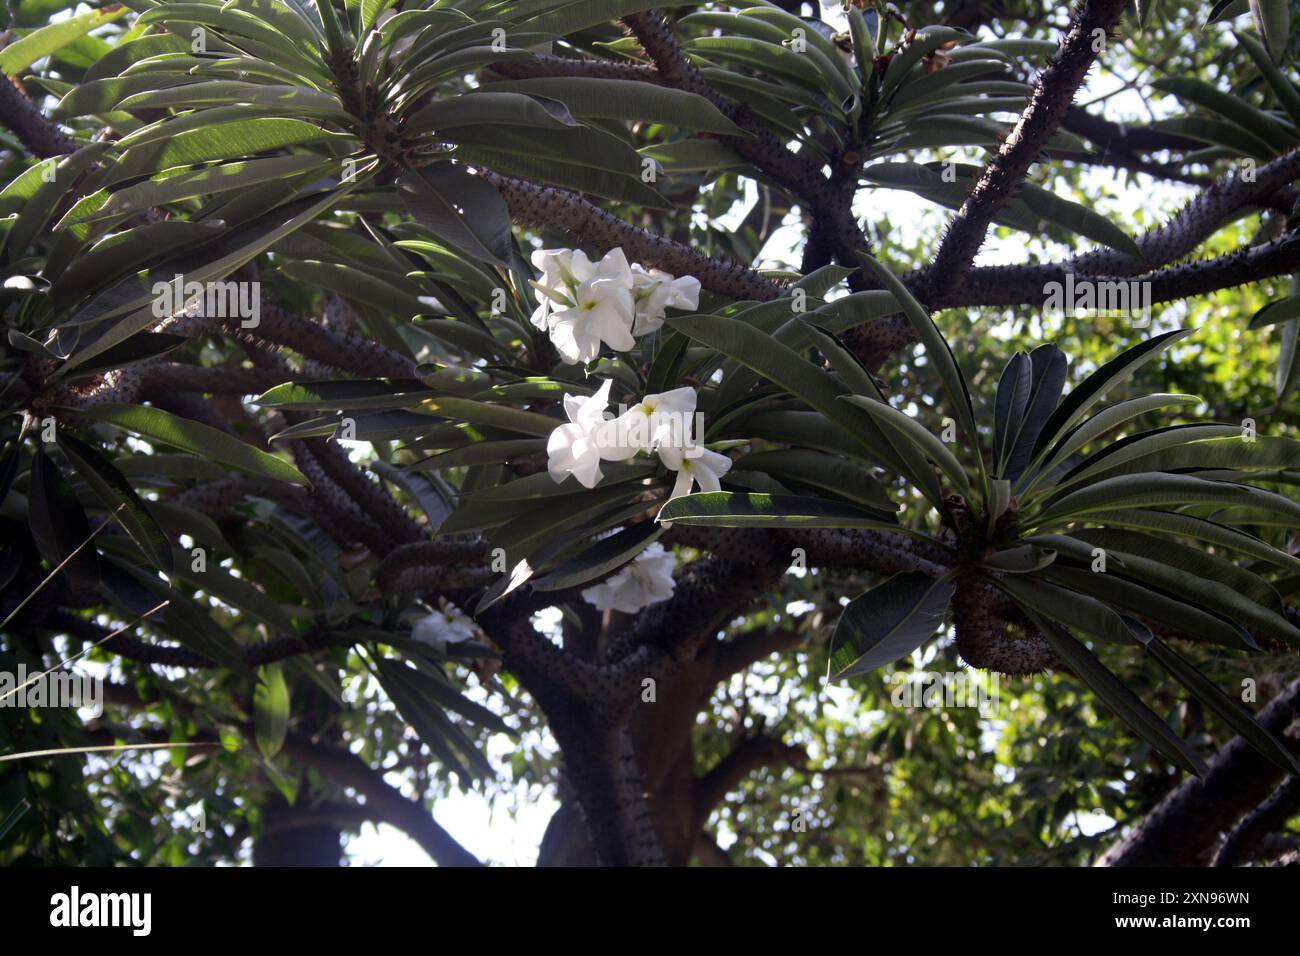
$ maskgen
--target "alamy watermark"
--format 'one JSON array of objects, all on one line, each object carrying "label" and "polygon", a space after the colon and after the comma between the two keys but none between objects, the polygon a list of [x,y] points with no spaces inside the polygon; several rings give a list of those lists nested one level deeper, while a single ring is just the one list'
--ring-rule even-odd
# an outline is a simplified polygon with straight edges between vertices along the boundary
[{"label": "alamy watermark", "polygon": [[1043,285],[1044,310],[1071,316],[1084,316],[1132,319],[1133,328],[1147,328],[1151,321],[1151,285],[1149,281],[1116,279],[1076,278],[1074,273],[1066,271],[1064,282],[1050,281]]},{"label": "alamy watermark", "polygon": [[136,937],[149,936],[151,931],[152,894],[147,892],[124,892],[118,893],[81,891],[79,885],[72,885],[68,893],[57,893],[51,896],[50,926],[59,928],[104,927],[129,928]]},{"label": "alamy watermark", "polygon": [[103,678],[84,675],[61,669],[29,675],[26,666],[20,663],[15,672],[0,671],[0,708],[87,708],[96,719],[103,714]]},{"label": "alamy watermark", "polygon": [[1000,692],[999,675],[992,673],[982,675],[967,671],[941,672],[895,672],[891,679],[895,682],[890,701],[897,708],[976,708],[983,714],[997,709]]},{"label": "alamy watermark", "polygon": [[171,282],[158,280],[151,288],[154,299],[152,307],[154,315],[161,319],[180,315],[213,318],[239,318],[243,329],[257,328],[260,323],[260,281],[244,282],[240,281],[208,282],[187,281],[178,273]]},{"label": "alamy watermark", "polygon": [[657,409],[646,414],[630,414],[627,405],[619,405],[617,418],[605,421],[603,428],[596,429],[593,434],[595,445],[602,448],[629,449],[643,449],[661,445],[681,449],[685,458],[699,458],[704,448],[698,444],[694,436],[704,434],[704,417],[702,412],[686,413],[677,411]]}]

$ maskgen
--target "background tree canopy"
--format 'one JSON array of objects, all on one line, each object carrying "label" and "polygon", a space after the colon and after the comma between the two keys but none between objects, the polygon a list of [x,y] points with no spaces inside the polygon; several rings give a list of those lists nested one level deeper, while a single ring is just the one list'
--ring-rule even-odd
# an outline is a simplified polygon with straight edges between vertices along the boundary
[{"label": "background tree canopy", "polygon": [[477,865],[439,801],[474,787],[503,814],[556,805],[537,855],[542,864],[1240,864],[1287,860],[1299,848],[1300,536],[1298,409],[1300,102],[1292,5],[1284,0],[876,3],[729,2],[658,9],[638,0],[130,0],[122,4],[13,0],[0,54],[0,266],[3,270],[0,671],[33,674],[61,666],[104,681],[102,707],[37,706],[0,684],[0,860],[7,864],[338,863],[364,823],[396,826],[442,865]]}]

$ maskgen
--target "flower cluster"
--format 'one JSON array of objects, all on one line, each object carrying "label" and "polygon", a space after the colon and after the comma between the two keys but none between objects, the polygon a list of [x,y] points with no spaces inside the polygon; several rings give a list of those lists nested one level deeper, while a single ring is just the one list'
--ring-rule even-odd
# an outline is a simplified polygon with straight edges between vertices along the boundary
[{"label": "flower cluster", "polygon": [[607,379],[592,397],[565,395],[564,406],[569,422],[553,429],[548,441],[548,471],[557,484],[572,474],[586,488],[594,488],[603,476],[600,467],[601,461],[626,461],[640,453],[657,454],[662,464],[678,475],[670,498],[690,493],[696,482],[705,491],[720,491],[720,477],[730,469],[731,459],[695,443],[693,436],[697,396],[694,388],[684,387],[660,394],[646,395],[640,402],[615,417],[606,416],[612,380]]},{"label": "flower cluster", "polygon": [[603,582],[582,591],[582,597],[599,610],[613,609],[627,613],[634,613],[651,604],[665,600],[672,596],[675,585],[673,574],[675,559],[673,552],[665,550],[662,544],[657,542],[651,545],[632,562]]},{"label": "flower cluster", "polygon": [[539,303],[531,318],[533,325],[547,333],[566,364],[591,362],[598,356],[602,342],[618,352],[633,349],[636,337],[650,333],[662,326],[668,308],[693,309],[698,306],[700,282],[692,277],[675,277],[663,271],[628,263],[622,248],[616,248],[594,263],[581,250],[563,249],[538,250],[532,254],[531,261],[543,276],[533,283]]}]

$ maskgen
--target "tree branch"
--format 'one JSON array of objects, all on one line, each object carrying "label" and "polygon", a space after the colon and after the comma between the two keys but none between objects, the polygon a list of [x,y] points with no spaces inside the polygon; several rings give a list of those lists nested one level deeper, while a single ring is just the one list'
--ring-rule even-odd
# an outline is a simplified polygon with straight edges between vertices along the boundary
[{"label": "tree branch", "polygon": [[822,172],[822,161],[792,151],[764,124],[754,120],[745,104],[735,104],[714,90],[686,55],[660,12],[652,11],[626,16],[622,19],[655,64],[656,71],[667,85],[704,97],[747,133],[743,138],[710,133],[772,179],[774,183],[798,198],[814,221],[817,233],[842,264],[856,269],[861,265],[859,255],[871,248],[851,209],[856,185],[856,170],[860,162],[851,150],[837,159],[838,164],[829,179]]},{"label": "tree branch", "polygon": [[655,266],[677,275],[693,275],[709,291],[736,299],[766,301],[780,297],[784,291],[780,284],[738,264],[703,255],[684,245],[623,221],[574,193],[480,170],[480,174],[500,191],[515,221],[540,227],[560,229],[570,234],[580,243],[604,251],[621,246],[630,260]]},{"label": "tree branch", "polygon": [[709,771],[697,779],[694,790],[695,815],[702,825],[714,808],[749,775],[763,768],[778,764],[798,768],[806,766],[809,755],[801,748],[789,745],[773,737],[760,734],[742,740]]},{"label": "tree branch", "polygon": [[1074,96],[1099,53],[1094,44],[1097,31],[1108,37],[1125,10],[1125,0],[1087,0],[1074,16],[1066,36],[1052,60],[1038,78],[1022,115],[976,183],[951,224],[928,271],[923,300],[933,307],[933,301],[960,286],[986,236],[987,230],[997,212],[1011,197],[1062,122]]},{"label": "tree branch", "polygon": [[15,133],[23,144],[34,156],[44,159],[70,154],[77,149],[77,144],[42,113],[40,109],[28,98],[16,78],[0,76],[0,123]]},{"label": "tree branch", "polygon": [[[1284,775],[1282,770],[1264,758],[1238,735],[1213,757],[1203,778],[1189,777],[1170,793],[1139,823],[1099,859],[1098,866],[1194,866],[1209,863],[1221,834],[1266,799]],[[1293,680],[1259,715],[1259,723],[1276,735],[1282,736],[1300,713],[1300,679]]]},{"label": "tree branch", "polygon": [[[184,646],[152,643],[124,633],[103,641],[112,631],[92,621],[86,620],[66,610],[56,609],[47,615],[40,626],[50,630],[63,632],[75,639],[98,643],[106,651],[141,663],[197,669],[216,669],[226,667]],[[249,667],[257,667],[331,647],[349,646],[357,642],[345,632],[332,632],[326,629],[315,629],[304,634],[275,638],[243,649],[243,656]]]},{"label": "tree branch", "polygon": [[1290,818],[1300,811],[1300,777],[1293,777],[1288,779],[1266,800],[1245,817],[1227,836],[1214,858],[1213,865],[1217,867],[1232,866],[1258,858],[1257,853],[1268,837],[1281,830]]}]

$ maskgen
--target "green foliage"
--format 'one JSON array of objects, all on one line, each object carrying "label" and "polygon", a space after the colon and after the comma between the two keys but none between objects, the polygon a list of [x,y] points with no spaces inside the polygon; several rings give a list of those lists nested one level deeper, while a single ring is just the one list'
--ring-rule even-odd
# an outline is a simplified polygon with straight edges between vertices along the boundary
[{"label": "green foliage", "polygon": [[[593,625],[581,590],[611,579],[656,542],[704,563],[681,529],[846,533],[924,558],[892,573],[852,559],[782,576],[747,613],[718,625],[731,645],[766,630],[799,629],[800,645],[703,686],[690,760],[703,775],[749,734],[777,735],[809,759],[736,785],[709,818],[739,859],[787,863],[1083,863],[1104,845],[1079,827],[1090,810],[1129,824],[1235,732],[1284,769],[1300,769],[1233,690],[1236,680],[1295,669],[1300,446],[1295,437],[1300,297],[1275,274],[1263,286],[1223,287],[1135,329],[1131,316],[1056,314],[1036,304],[929,309],[919,275],[952,209],[962,209],[1050,56],[1064,7],[1034,22],[989,18],[976,33],[938,24],[952,5],[887,17],[875,2],[847,9],[844,31],[761,0],[682,10],[670,25],[703,89],[637,81],[654,63],[615,23],[652,7],[632,1],[488,0],[419,4],[317,0],[164,1],[73,11],[67,3],[15,3],[18,36],[0,60],[71,137],[71,152],[46,159],[6,134],[0,201],[3,292],[0,669],[41,668],[80,652],[130,700],[89,725],[67,710],[0,711],[0,753],[153,740],[155,754],[64,755],[0,764],[0,861],[169,864],[244,859],[273,805],[334,806],[345,788],[298,749],[318,739],[396,774],[424,804],[471,786],[506,804],[555,790],[561,773],[533,658],[504,652],[490,625],[513,599],[552,609],[567,653]],[[1105,142],[1061,128],[1026,183],[997,210],[991,243],[1036,265],[1085,251],[1130,266],[1179,197],[1166,187],[1139,209],[1127,204],[1154,166],[1193,182],[1286,157],[1300,145],[1290,3],[1142,4],[1107,68],[1160,118],[1130,127],[1183,144],[1166,163],[1127,154],[1131,171],[1097,173]],[[621,235],[630,261],[699,267],[704,294],[626,351],[567,365],[534,323],[533,249],[580,246],[597,258]],[[606,378],[618,403],[691,385],[709,450],[733,460],[721,489],[671,498],[674,474],[657,458],[605,463],[593,489],[547,473],[547,440]],[[979,657],[969,607],[1006,606],[1004,636],[1037,641],[1064,669],[1004,669],[994,711],[898,707],[890,701],[910,669],[956,672]],[[809,202],[772,170],[802,163],[914,217],[896,226],[873,215],[856,260],[831,263],[801,229]],[[1222,215],[1195,254],[1211,257],[1290,236],[1294,214],[1253,205]],[[187,290],[161,311],[158,296],[176,282],[257,284],[261,315],[186,313]],[[432,587],[390,556],[411,526],[437,546],[481,549]],[[418,635],[445,600],[479,619],[473,639],[437,642]],[[865,365],[854,336],[901,315],[909,345]],[[618,76],[529,75],[537,56],[598,61]],[[336,438],[367,443],[357,481]],[[201,800],[216,826],[191,834],[187,808]],[[797,808],[813,821],[796,841],[784,821]]]}]

